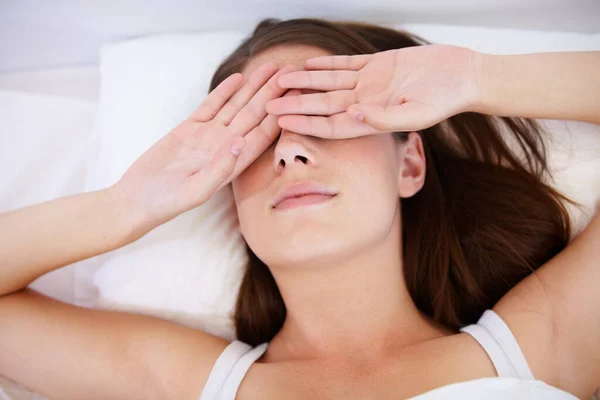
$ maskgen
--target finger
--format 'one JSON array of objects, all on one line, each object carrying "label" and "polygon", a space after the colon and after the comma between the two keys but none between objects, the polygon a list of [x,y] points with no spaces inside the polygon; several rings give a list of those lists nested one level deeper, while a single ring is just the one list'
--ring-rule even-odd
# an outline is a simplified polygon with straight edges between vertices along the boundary
[{"label": "finger", "polygon": [[330,71],[300,71],[287,73],[278,78],[277,83],[280,88],[305,88],[317,90],[330,91],[335,90],[354,89],[358,83],[359,75],[357,71]]},{"label": "finger", "polygon": [[350,56],[346,55],[334,56],[323,56],[311,58],[305,61],[305,69],[337,70],[353,70],[355,71],[363,68],[372,57],[371,53],[364,55],[354,55]]},{"label": "finger", "polygon": [[212,91],[209,94],[198,108],[191,114],[190,119],[197,122],[205,122],[211,120],[218,112],[225,103],[236,91],[242,83],[244,79],[243,75],[240,73],[236,73],[231,75],[223,81]]},{"label": "finger", "polygon": [[373,104],[360,104],[354,105],[349,108],[347,113],[353,118],[357,119],[359,112],[363,115],[362,121],[377,130],[382,131],[416,131],[428,128],[443,119],[441,117],[436,120],[436,113],[422,104],[411,102],[407,102],[399,105],[384,107]]},{"label": "finger", "polygon": [[294,65],[288,65],[279,70],[275,75],[271,77],[243,108],[237,114],[229,124],[229,128],[232,133],[242,135],[246,134],[259,124],[263,120],[267,114],[266,107],[266,103],[270,100],[280,97],[286,90],[277,86],[277,80],[281,75],[296,69]]},{"label": "finger", "polygon": [[[225,183],[229,183],[236,164],[245,146],[245,139],[240,136],[235,136],[226,141],[215,154],[213,158],[206,166],[196,173],[187,178],[182,187],[182,197],[186,210],[199,206],[208,200]],[[239,151],[233,151],[234,148]]]},{"label": "finger", "polygon": [[349,106],[358,102],[355,91],[351,90],[340,90],[331,92],[304,94],[296,96],[290,96],[282,97],[269,101],[266,106],[266,111],[271,114],[279,115],[288,114],[328,115],[344,112]]},{"label": "finger", "polygon": [[272,76],[277,72],[278,67],[275,62],[267,62],[267,63],[258,68],[248,79],[244,84],[229,100],[221,109],[216,116],[215,119],[221,122],[225,125],[229,125],[232,120],[237,114]]},{"label": "finger", "polygon": [[354,118],[345,112],[327,117],[319,117],[295,115],[288,115],[279,117],[278,123],[281,128],[297,133],[329,139],[345,139],[374,134],[381,132],[371,126]]},{"label": "finger", "polygon": [[256,127],[250,132],[244,136],[246,144],[236,164],[235,169],[231,176],[230,180],[222,184],[219,190],[237,177],[242,173],[267,150],[278,137],[281,130],[277,123],[277,116],[271,115],[267,115],[260,125]]},{"label": "finger", "polygon": [[246,141],[246,145],[244,153],[239,160],[237,168],[242,169],[234,174],[235,177],[244,169],[248,166],[264,153],[279,136],[281,129],[277,122],[278,117],[274,115],[267,115],[263,121],[246,135],[243,137]]}]

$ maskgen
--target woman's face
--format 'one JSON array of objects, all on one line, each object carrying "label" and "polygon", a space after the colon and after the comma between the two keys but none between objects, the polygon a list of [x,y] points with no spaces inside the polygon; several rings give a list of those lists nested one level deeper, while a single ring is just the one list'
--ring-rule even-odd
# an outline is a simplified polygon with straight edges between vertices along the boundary
[{"label": "woman's face", "polygon": [[[349,256],[367,246],[371,246],[385,239],[393,229],[400,229],[399,197],[409,197],[421,188],[424,177],[424,161],[420,138],[417,134],[411,134],[408,142],[403,144],[394,140],[391,133],[387,133],[342,140],[332,140],[297,134],[283,129],[278,139],[232,183],[241,232],[253,252],[269,267],[304,265],[312,261],[326,259],[334,262],[340,256]],[[338,194],[321,203],[290,208],[272,208],[272,202],[278,191],[285,186],[299,181],[310,182],[326,186]],[[307,58],[331,54],[322,49],[301,45],[287,45],[270,49],[253,58],[242,72],[246,78],[267,61],[276,61],[280,67],[293,63],[301,71]],[[315,91],[302,90],[303,94]]]}]

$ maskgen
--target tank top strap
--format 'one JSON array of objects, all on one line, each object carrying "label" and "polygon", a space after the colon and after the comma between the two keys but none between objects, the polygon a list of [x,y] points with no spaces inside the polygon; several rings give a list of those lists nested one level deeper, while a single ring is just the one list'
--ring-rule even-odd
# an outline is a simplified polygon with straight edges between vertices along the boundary
[{"label": "tank top strap", "polygon": [[493,363],[499,377],[509,377],[523,379],[534,380],[533,375],[517,342],[510,329],[499,315],[492,310],[486,310],[477,323],[461,328],[460,331],[470,334],[484,349]]},{"label": "tank top strap", "polygon": [[238,389],[243,379],[251,365],[259,358],[263,355],[267,348],[268,343],[264,343],[254,348],[243,342],[236,340],[229,344],[220,355],[212,369],[203,391],[199,400],[234,400]]}]

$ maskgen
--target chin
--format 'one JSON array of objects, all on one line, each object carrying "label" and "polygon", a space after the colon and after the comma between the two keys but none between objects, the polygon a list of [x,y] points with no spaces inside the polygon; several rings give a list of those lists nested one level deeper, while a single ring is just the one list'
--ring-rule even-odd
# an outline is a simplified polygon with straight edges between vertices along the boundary
[{"label": "chin", "polygon": [[314,235],[298,235],[287,240],[275,240],[270,248],[266,250],[269,254],[265,259],[273,261],[271,263],[267,262],[267,264],[272,265],[294,266],[301,267],[309,265],[317,265],[321,263],[329,264],[335,262],[341,254],[351,251],[349,246],[331,236],[324,239],[317,237]]}]

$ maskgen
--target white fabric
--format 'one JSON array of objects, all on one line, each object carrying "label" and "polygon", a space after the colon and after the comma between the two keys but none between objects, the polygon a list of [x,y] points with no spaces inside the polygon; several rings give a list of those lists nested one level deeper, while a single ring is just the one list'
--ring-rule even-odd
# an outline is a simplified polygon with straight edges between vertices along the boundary
[{"label": "white fabric", "polygon": [[48,399],[30,390],[14,381],[4,377],[0,375],[0,400],[48,400]]},{"label": "white fabric", "polygon": [[478,400],[482,399],[491,400],[578,400],[577,398],[569,393],[548,385],[541,381],[527,380],[522,380],[514,378],[483,378],[475,380],[448,385],[411,398],[411,400]]},{"label": "white fabric", "polygon": [[[87,67],[71,67],[47,69],[28,71],[18,71],[0,74],[0,89],[5,90],[48,95],[57,96],[74,100],[83,100],[90,104],[95,106],[98,101],[98,93],[100,85],[100,78],[99,69],[96,65]],[[90,130],[81,133],[87,137]]]},{"label": "white fabric", "polygon": [[[0,90],[0,188],[0,212],[6,211],[68,195],[79,193],[83,190],[85,174],[85,154],[87,140],[94,121],[96,106],[91,102],[52,95],[20,92],[11,90]],[[68,302],[73,302],[73,275],[76,263],[54,271],[37,279],[31,286],[49,296]],[[88,265],[85,260],[80,265]]]},{"label": "white fabric", "polygon": [[268,343],[264,343],[254,348],[245,343],[235,340],[226,347],[215,363],[201,395],[200,400],[235,399],[236,394],[241,383],[248,370],[253,363],[264,354],[268,347]]},{"label": "white fabric", "polygon": [[[524,399],[564,400],[577,399],[573,395],[534,379],[517,342],[509,328],[498,314],[491,310],[486,310],[477,323],[464,327],[461,331],[471,334],[487,352],[498,372],[498,378],[487,378],[447,385],[411,398],[415,400],[462,399]],[[236,340],[227,346],[215,363],[199,400],[234,400],[239,387],[245,375],[253,363],[267,351],[268,343],[264,343],[254,348],[245,343]]]},{"label": "white fabric", "polygon": [[[11,155],[0,159],[0,186],[6,190],[0,193],[0,212],[83,191],[86,157],[95,157],[95,149],[87,147],[87,141],[94,124],[100,84],[100,76],[98,67],[67,67],[0,74],[0,86],[2,107],[0,111],[0,156],[5,151]],[[47,274],[34,282],[31,287],[49,296],[68,302],[75,302],[74,292],[78,292],[81,299],[97,298],[97,293],[92,283],[92,275],[75,277],[75,265],[70,265]],[[74,149],[70,153],[52,158],[56,153],[42,151],[49,140],[56,145]],[[30,184],[18,191],[13,191],[10,183],[18,178]],[[29,145],[24,141],[15,142],[14,138],[28,139]],[[86,260],[77,264],[89,266],[91,261]],[[31,147],[35,149],[32,154]]]},{"label": "white fabric", "polygon": [[562,51],[575,51],[596,50],[600,49],[600,33],[590,34],[585,34],[570,32],[524,30],[520,29],[498,29],[480,26],[467,26],[459,27],[451,25],[409,23],[401,26],[431,42],[464,46],[479,51],[494,54],[519,54],[535,52]]},{"label": "white fabric", "polygon": [[460,331],[468,333],[476,339],[487,353],[493,364],[499,377],[503,377],[525,379],[534,379],[533,375],[517,342],[509,328],[498,314],[491,310],[486,310],[477,323],[462,328]]},{"label": "white fabric", "polygon": [[[247,260],[241,235],[237,230],[237,218],[230,189],[226,188],[207,203],[158,228],[134,244],[102,256],[98,262],[102,267],[94,277],[99,293],[98,307],[145,313],[201,328],[230,340],[233,336],[233,326],[228,318],[234,306],[242,270]],[[211,77],[216,67],[238,44],[247,32],[211,32],[203,34],[170,34],[136,39],[104,46],[101,55],[101,68],[102,83],[98,116],[90,146],[99,149],[96,157],[88,160],[87,190],[103,188],[117,181],[135,159],[194,110],[206,95]],[[585,205],[583,212],[572,210],[578,232],[589,220],[593,205],[600,197],[600,127],[576,122],[544,121],[552,129],[554,151],[551,155],[552,168],[557,172],[557,186],[567,194]],[[542,50],[599,49],[598,35],[594,35],[420,25],[411,24],[403,27],[434,41],[464,45],[482,51],[502,53]],[[94,274],[92,269],[77,268],[77,275],[84,281],[83,276]]]}]

